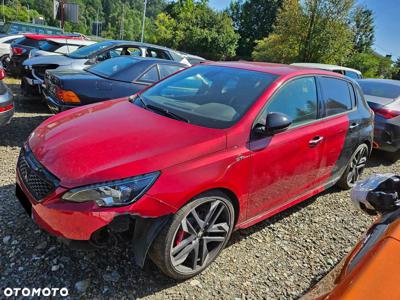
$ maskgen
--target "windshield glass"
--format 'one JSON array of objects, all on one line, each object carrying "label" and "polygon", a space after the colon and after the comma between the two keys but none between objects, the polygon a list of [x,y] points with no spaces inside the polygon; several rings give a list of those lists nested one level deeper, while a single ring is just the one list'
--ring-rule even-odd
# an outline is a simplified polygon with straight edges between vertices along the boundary
[{"label": "windshield glass", "polygon": [[[140,95],[146,104],[158,107],[173,113],[187,119],[190,123],[211,128],[228,128],[235,124],[247,111],[251,106],[271,84],[278,76],[266,73],[226,67],[199,65],[179,73],[157,84]],[[139,106],[141,101],[135,101]]]},{"label": "windshield glass", "polygon": [[114,44],[111,42],[101,42],[99,43],[98,43],[83,47],[69,54],[68,57],[75,58],[87,58],[98,51],[102,49],[110,46]]},{"label": "windshield glass", "polygon": [[380,83],[376,82],[362,81],[358,81],[365,95],[368,95],[378,97],[394,99],[398,98],[400,95],[400,85],[382,82]]},{"label": "windshield glass", "polygon": [[86,69],[88,72],[96,74],[100,76],[108,78],[112,78],[123,72],[127,69],[131,67],[139,61],[135,59],[130,57],[118,57],[116,58],[115,58],[104,61]]}]

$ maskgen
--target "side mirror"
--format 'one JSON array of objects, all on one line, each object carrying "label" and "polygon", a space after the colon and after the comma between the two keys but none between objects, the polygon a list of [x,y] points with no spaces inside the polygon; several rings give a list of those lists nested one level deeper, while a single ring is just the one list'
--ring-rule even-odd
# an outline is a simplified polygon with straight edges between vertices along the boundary
[{"label": "side mirror", "polygon": [[264,125],[259,123],[255,125],[252,131],[252,135],[255,137],[259,138],[267,136],[270,136],[283,131],[289,127],[292,123],[292,122],[288,116],[282,113],[269,113],[266,118],[265,123],[267,125]]},{"label": "side mirror", "polygon": [[292,120],[290,120],[290,117],[285,114],[281,113],[273,112],[267,115],[266,120],[266,131],[267,135],[272,135],[281,132],[285,130],[292,124]]},{"label": "side mirror", "polygon": [[90,58],[90,59],[86,61],[85,65],[92,65],[97,63],[97,58],[95,57],[94,57]]}]

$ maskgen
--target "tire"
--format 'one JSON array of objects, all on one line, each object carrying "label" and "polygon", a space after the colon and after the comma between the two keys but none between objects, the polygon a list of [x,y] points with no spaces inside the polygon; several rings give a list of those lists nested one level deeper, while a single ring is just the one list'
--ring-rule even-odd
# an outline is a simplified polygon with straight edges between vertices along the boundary
[{"label": "tire", "polygon": [[224,193],[216,191],[215,192],[202,194],[181,208],[161,231],[150,248],[149,255],[152,260],[164,274],[177,280],[185,280],[198,274],[210,265],[220,253],[226,245],[233,230],[235,217],[234,209],[232,204]]},{"label": "tire", "polygon": [[365,144],[360,144],[354,152],[351,157],[344,173],[337,183],[337,186],[342,189],[345,190],[351,189],[355,184],[362,174],[365,168],[369,155],[369,147]]}]

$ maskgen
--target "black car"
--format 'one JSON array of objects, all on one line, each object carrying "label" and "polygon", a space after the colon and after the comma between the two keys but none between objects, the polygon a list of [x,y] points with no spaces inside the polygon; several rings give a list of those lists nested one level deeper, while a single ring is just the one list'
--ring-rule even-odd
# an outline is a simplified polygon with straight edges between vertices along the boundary
[{"label": "black car", "polygon": [[52,112],[56,113],[70,108],[93,103],[132,95],[159,80],[188,66],[181,63],[160,59],[147,58],[127,56],[116,57],[97,64],[83,70],[72,70],[60,71],[50,70],[46,71],[45,80],[45,88],[43,92],[49,107]]},{"label": "black car", "polygon": [[375,79],[364,79],[358,81],[365,95],[366,100],[371,108],[375,113],[375,138],[374,143],[376,148],[387,152],[387,157],[393,160],[397,160],[400,156],[400,81],[395,80]]}]

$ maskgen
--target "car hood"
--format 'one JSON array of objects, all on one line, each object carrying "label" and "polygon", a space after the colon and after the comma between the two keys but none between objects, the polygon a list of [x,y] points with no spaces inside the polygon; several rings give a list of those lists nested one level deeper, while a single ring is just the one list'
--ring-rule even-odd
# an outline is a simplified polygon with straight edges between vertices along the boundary
[{"label": "car hood", "polygon": [[101,79],[101,78],[89,72],[88,72],[83,69],[69,69],[65,70],[61,70],[49,71],[50,75],[56,77],[60,80],[64,81],[65,80],[71,80],[78,81],[84,79]]},{"label": "car hood", "polygon": [[55,64],[60,66],[67,65],[71,64],[77,60],[66,56],[58,55],[46,55],[44,56],[34,57],[30,59],[25,60],[23,64],[24,65],[29,66],[34,65],[38,65]]},{"label": "car hood", "polygon": [[29,145],[38,161],[54,175],[60,179],[61,186],[68,188],[112,180],[120,179],[165,169],[171,166],[226,149],[226,136],[225,131],[197,126],[165,117],[139,107],[125,99],[108,101],[71,110],[51,117],[34,130],[29,139]]}]

